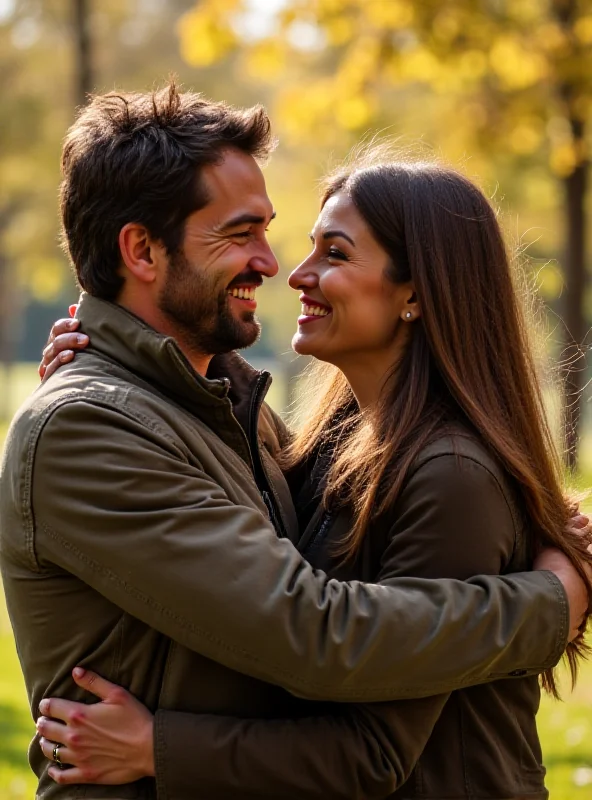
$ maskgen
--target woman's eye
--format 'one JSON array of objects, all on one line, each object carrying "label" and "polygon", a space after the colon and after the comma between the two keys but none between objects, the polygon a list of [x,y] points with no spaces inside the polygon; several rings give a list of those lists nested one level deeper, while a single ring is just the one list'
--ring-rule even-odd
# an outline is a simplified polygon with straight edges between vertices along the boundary
[{"label": "woman's eye", "polygon": [[341,251],[335,247],[330,247],[328,251],[328,257],[341,260],[347,260],[347,256]]}]

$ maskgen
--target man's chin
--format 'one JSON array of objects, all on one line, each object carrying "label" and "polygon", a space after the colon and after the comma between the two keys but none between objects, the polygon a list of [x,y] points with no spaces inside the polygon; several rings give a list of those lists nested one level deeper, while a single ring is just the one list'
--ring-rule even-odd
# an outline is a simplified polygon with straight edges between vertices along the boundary
[{"label": "man's chin", "polygon": [[251,312],[250,315],[250,320],[246,322],[243,318],[239,323],[236,319],[231,331],[227,329],[224,336],[223,334],[213,338],[212,344],[218,343],[216,352],[220,353],[244,349],[253,345],[259,340],[261,331],[261,325]]},{"label": "man's chin", "polygon": [[248,348],[253,345],[259,340],[261,332],[261,325],[252,314],[252,320],[248,323],[243,325],[243,335],[241,338],[243,344],[237,345],[236,349]]}]

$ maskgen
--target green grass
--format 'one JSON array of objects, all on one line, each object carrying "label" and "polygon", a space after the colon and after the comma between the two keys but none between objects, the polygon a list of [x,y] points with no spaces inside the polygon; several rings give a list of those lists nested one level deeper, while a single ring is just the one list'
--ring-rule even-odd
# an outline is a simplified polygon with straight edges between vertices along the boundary
[{"label": "green grass", "polygon": [[[542,702],[538,722],[545,762],[548,769],[547,783],[552,800],[589,800],[592,795],[592,662],[588,662],[582,671],[578,685],[573,694],[569,693],[567,680],[563,681],[565,702],[558,702],[545,697]],[[28,743],[33,734],[33,725],[7,616],[0,591],[0,800],[20,800],[34,796],[36,781],[29,769],[26,755]],[[7,404],[13,412],[23,397],[35,387],[38,381],[34,365],[18,365],[14,370]],[[584,462],[584,485],[592,485],[592,463]],[[592,441],[582,449],[584,454],[592,454]],[[0,444],[7,426],[0,422]]]},{"label": "green grass", "polygon": [[27,763],[27,747],[34,733],[34,729],[13,638],[3,600],[0,601],[0,800],[17,800],[34,797],[37,782]]},{"label": "green grass", "polygon": [[569,693],[567,677],[563,682],[564,688],[562,694],[566,701],[559,702],[544,696],[537,720],[543,750],[544,762],[547,768],[547,785],[552,800],[583,800],[592,796],[592,663],[588,662],[582,671],[574,693]]}]

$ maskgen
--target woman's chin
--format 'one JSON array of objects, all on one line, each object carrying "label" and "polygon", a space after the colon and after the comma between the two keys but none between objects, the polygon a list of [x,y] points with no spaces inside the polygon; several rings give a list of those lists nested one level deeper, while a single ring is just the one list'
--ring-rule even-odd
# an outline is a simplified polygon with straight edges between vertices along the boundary
[{"label": "woman's chin", "polygon": [[299,355],[312,357],[316,359],[330,364],[334,363],[330,353],[318,340],[314,342],[313,337],[303,336],[297,331],[292,340],[292,349]]},{"label": "woman's chin", "polygon": [[303,334],[298,330],[294,335],[291,342],[293,350],[299,355],[303,355],[317,357],[317,353],[320,348],[316,347],[314,341],[311,341],[312,337]]}]

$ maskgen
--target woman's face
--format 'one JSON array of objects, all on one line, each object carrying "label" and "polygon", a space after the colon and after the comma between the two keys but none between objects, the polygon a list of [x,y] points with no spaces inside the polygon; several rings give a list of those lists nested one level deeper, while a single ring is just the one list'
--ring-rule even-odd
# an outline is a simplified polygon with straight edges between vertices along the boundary
[{"label": "woman's face", "polygon": [[347,194],[338,192],[326,202],[315,224],[311,237],[314,250],[291,274],[288,281],[292,289],[299,290],[302,309],[292,344],[295,351],[336,365],[346,372],[350,363],[365,364],[370,368],[387,369],[393,364],[403,340],[409,332],[406,315],[410,310],[414,319],[418,312],[411,284],[394,285],[385,275],[390,258],[377,241]]}]

